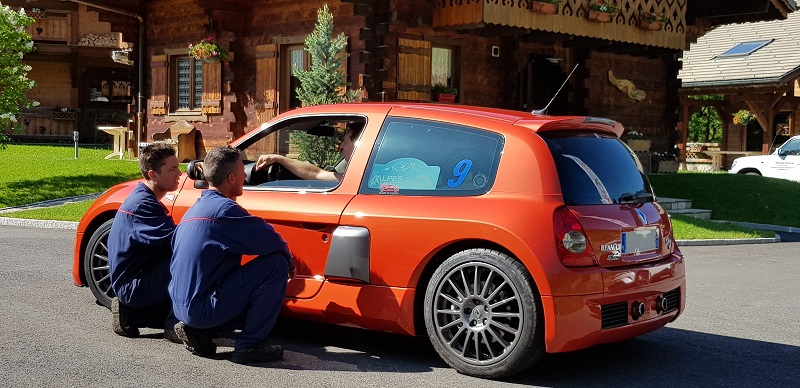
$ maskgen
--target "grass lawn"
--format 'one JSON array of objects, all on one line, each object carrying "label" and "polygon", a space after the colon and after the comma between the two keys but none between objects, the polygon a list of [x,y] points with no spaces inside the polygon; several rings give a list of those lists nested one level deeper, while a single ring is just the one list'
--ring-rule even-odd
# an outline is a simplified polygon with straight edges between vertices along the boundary
[{"label": "grass lawn", "polygon": [[683,172],[678,174],[649,176],[652,185],[657,196],[687,199],[691,199],[693,208],[712,210],[711,218],[717,220],[739,221],[787,226],[800,227],[800,207],[797,202],[800,197],[800,182],[758,176],[721,173],[701,173]]},{"label": "grass lawn", "polygon": [[0,151],[0,208],[27,204],[46,200],[101,192],[117,183],[141,177],[136,160],[103,159],[111,152],[110,147],[96,146],[79,147],[79,159],[74,159],[74,146],[40,145],[18,145],[10,144],[7,149]]},{"label": "grass lawn", "polygon": [[28,219],[43,220],[72,221],[79,221],[80,219],[92,204],[94,200],[88,200],[79,202],[69,203],[60,206],[23,210],[2,214],[0,216]]}]

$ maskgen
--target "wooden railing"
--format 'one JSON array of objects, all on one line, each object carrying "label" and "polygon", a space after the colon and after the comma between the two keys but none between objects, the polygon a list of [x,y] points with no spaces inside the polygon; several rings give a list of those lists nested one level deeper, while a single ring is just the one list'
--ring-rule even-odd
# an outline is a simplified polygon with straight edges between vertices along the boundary
[{"label": "wooden railing", "polygon": [[[556,14],[546,14],[533,11],[532,0],[434,0],[434,27],[462,29],[474,29],[489,24],[498,25],[558,33],[676,49],[687,49],[686,34],[686,2],[662,0],[618,0],[619,11],[606,23],[588,20],[589,3],[595,0],[563,0]],[[646,11],[664,14],[667,20],[662,25],[660,30],[639,29],[639,14]]]},{"label": "wooden railing", "polygon": [[71,23],[68,11],[53,10],[47,12],[45,17],[36,19],[34,23],[25,29],[34,41],[48,41],[69,42],[71,34]]}]

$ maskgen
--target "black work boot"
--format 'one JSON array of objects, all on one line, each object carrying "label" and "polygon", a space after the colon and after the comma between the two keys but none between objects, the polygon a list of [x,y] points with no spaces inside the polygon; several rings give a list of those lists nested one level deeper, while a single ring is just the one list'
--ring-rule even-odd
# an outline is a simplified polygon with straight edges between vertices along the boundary
[{"label": "black work boot", "polygon": [[186,346],[187,350],[198,356],[205,357],[213,356],[216,352],[216,345],[213,343],[212,338],[206,330],[193,328],[183,322],[180,322],[175,325],[175,332]]},{"label": "black work boot", "polygon": [[244,349],[235,349],[232,355],[231,361],[240,364],[246,364],[258,362],[266,362],[279,360],[283,358],[283,348],[279,345],[270,345],[265,341]]},{"label": "black work boot", "polygon": [[120,303],[118,298],[114,297],[111,302],[112,322],[112,329],[117,335],[133,338],[137,337],[140,335],[138,328],[130,324],[129,310],[128,307]]}]

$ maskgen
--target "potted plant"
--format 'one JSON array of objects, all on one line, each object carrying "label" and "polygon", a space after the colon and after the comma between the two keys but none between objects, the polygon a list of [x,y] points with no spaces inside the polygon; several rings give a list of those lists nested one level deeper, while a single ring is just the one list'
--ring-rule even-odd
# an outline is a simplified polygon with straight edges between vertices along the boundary
[{"label": "potted plant", "polygon": [[661,13],[646,11],[648,12],[641,12],[639,15],[639,28],[654,31],[661,30],[663,23],[667,21],[665,14]]},{"label": "potted plant", "polygon": [[653,170],[657,173],[677,173],[679,166],[679,162],[676,155],[668,152],[653,152]]},{"label": "potted plant", "polygon": [[733,114],[733,124],[738,125],[747,125],[755,119],[755,115],[751,112],[747,110],[740,110]]},{"label": "potted plant", "polygon": [[189,55],[199,60],[202,60],[209,63],[227,62],[229,58],[229,54],[227,50],[215,41],[213,37],[210,36],[205,38],[200,42],[189,46]]},{"label": "potted plant", "polygon": [[590,0],[589,7],[588,19],[594,21],[605,23],[611,22],[612,17],[618,10],[618,6],[616,1],[608,0]]},{"label": "potted plant", "polygon": [[431,92],[435,100],[435,101],[453,103],[457,94],[458,94],[458,89],[450,85],[446,85],[442,83],[437,83],[432,87]]},{"label": "potted plant", "polygon": [[529,3],[529,7],[535,12],[547,14],[553,14],[557,13],[561,0],[531,0]]},{"label": "potted plant", "polygon": [[647,139],[643,134],[636,131],[630,131],[623,133],[620,139],[625,142],[632,151],[637,152],[648,152],[650,148],[651,144],[651,140]]}]

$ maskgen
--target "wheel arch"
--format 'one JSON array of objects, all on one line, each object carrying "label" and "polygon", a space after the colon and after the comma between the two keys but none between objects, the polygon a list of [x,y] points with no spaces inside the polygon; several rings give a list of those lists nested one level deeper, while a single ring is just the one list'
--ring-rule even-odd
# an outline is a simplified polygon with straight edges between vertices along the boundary
[{"label": "wheel arch", "polygon": [[90,239],[96,230],[104,223],[109,220],[114,218],[116,214],[116,210],[107,210],[95,216],[85,229],[80,242],[79,267],[81,269],[79,273],[81,281],[85,286],[87,282],[85,271],[83,271],[85,258],[86,248]]},{"label": "wheel arch", "polygon": [[748,168],[743,168],[736,173],[738,174],[742,174],[755,173],[763,176],[763,174],[756,168],[750,167],[746,167]]},{"label": "wheel arch", "polygon": [[541,291],[534,275],[530,268],[516,255],[504,246],[491,241],[479,239],[468,239],[457,241],[445,246],[434,254],[421,271],[415,286],[416,290],[414,294],[414,331],[415,335],[427,335],[424,319],[424,310],[425,290],[433,274],[440,265],[448,258],[459,252],[470,249],[490,249],[504,254],[522,263],[526,269],[530,273],[534,288],[535,296],[541,300]]}]

